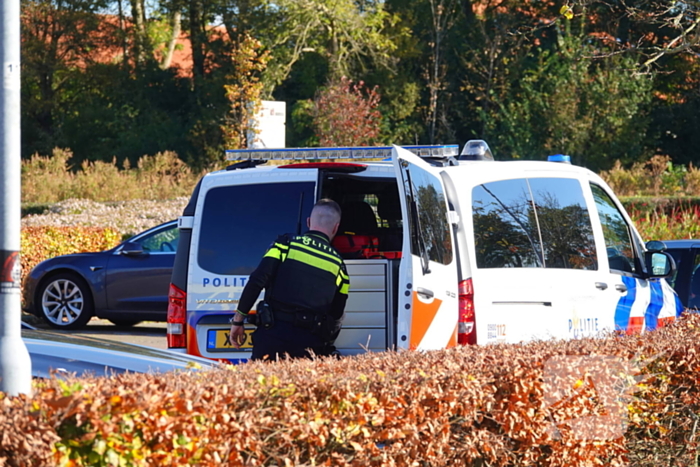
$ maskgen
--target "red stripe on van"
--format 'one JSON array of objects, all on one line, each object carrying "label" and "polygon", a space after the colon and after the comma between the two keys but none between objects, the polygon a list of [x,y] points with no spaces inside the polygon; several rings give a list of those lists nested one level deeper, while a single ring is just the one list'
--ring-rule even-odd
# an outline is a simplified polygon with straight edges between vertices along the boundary
[{"label": "red stripe on van", "polygon": [[626,333],[629,334],[638,334],[642,332],[644,325],[644,317],[630,317],[627,328]]}]

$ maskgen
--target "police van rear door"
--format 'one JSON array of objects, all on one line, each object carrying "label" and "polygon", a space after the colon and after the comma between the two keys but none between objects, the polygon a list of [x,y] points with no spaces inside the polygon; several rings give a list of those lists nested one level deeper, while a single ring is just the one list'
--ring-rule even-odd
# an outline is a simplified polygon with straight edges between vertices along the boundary
[{"label": "police van rear door", "polygon": [[404,229],[402,258],[399,270],[397,341],[397,348],[423,350],[444,348],[456,345],[458,320],[458,283],[457,262],[446,194],[440,173],[441,169],[431,166],[422,159],[405,149],[395,146],[392,152],[392,159],[399,186]]},{"label": "police van rear door", "polygon": [[[235,362],[247,359],[253,342],[248,338],[241,349],[233,348],[228,341],[229,319],[236,308],[241,294],[250,274],[257,266],[266,250],[279,235],[306,231],[306,222],[315,201],[318,176],[318,169],[273,170],[245,169],[238,171],[224,171],[206,176],[201,185],[197,211],[198,228],[192,230],[192,247],[188,279],[187,310],[188,353],[209,358],[225,359]],[[246,326],[246,333],[249,337],[253,327]]]}]

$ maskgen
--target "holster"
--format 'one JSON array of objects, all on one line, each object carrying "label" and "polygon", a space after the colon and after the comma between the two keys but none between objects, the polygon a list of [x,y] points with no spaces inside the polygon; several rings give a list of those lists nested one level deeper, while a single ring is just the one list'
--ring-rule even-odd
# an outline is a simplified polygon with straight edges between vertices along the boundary
[{"label": "holster", "polygon": [[257,305],[257,311],[256,316],[257,326],[261,327],[264,329],[271,329],[274,325],[274,318],[273,313],[269,305],[265,301],[260,301]]}]

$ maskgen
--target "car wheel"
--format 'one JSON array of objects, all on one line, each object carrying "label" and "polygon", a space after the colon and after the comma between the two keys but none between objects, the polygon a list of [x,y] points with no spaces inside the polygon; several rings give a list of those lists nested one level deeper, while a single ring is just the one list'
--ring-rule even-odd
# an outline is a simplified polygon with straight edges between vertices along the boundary
[{"label": "car wheel", "polygon": [[110,318],[109,321],[118,326],[133,326],[141,322],[141,320],[134,319],[118,318]]},{"label": "car wheel", "polygon": [[86,282],[76,274],[62,273],[52,277],[42,285],[39,291],[39,303],[41,315],[50,326],[61,329],[77,329],[85,326],[93,315],[94,309],[91,293]]}]

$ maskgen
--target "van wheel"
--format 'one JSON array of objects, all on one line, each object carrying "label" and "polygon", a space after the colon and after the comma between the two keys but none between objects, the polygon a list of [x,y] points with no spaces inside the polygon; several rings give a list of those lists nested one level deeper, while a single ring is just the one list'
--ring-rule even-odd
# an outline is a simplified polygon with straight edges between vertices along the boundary
[{"label": "van wheel", "polygon": [[87,284],[81,277],[71,273],[61,273],[52,277],[43,284],[39,291],[40,300],[38,300],[42,317],[52,327],[60,329],[76,329],[84,327],[93,315],[94,309],[91,293]]},{"label": "van wheel", "polygon": [[140,323],[142,321],[140,320],[135,319],[119,318],[109,318],[111,319],[107,319],[112,323],[117,326],[121,326],[128,327],[133,326]]}]

